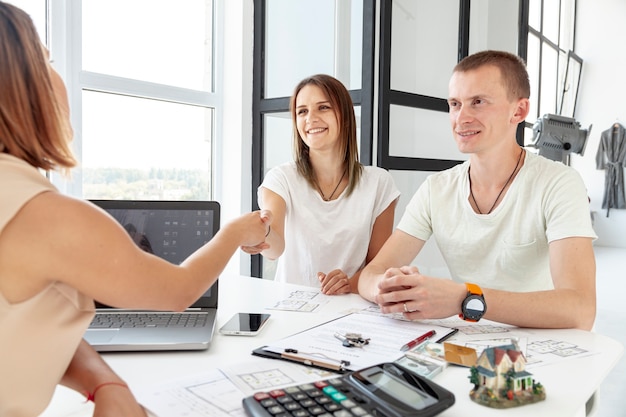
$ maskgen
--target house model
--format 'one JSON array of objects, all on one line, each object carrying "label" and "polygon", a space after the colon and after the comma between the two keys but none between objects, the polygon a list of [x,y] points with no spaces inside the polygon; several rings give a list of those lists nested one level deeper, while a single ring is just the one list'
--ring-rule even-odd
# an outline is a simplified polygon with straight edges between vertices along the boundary
[{"label": "house model", "polygon": [[474,401],[493,408],[510,408],[536,402],[545,399],[545,393],[542,386],[532,378],[532,374],[525,370],[526,359],[522,352],[514,344],[504,346],[488,348],[483,351],[476,361],[476,365],[471,368],[470,382],[474,383],[474,388],[470,393],[470,398]]}]

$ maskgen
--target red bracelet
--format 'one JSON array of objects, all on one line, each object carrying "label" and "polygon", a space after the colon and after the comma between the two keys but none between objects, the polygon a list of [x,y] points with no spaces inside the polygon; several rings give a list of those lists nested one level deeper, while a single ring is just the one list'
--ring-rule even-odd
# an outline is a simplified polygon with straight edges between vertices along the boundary
[{"label": "red bracelet", "polygon": [[96,386],[93,390],[93,392],[86,391],[82,393],[87,397],[85,402],[90,401],[94,402],[97,391],[104,386],[111,385],[115,385],[123,387],[128,389],[128,385],[124,383],[116,382],[106,382]]}]

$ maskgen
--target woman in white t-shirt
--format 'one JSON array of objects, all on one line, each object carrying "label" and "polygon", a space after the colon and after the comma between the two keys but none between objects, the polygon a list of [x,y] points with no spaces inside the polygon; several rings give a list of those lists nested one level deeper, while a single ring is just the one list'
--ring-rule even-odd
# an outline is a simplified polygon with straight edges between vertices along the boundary
[{"label": "woman in white t-shirt", "polygon": [[271,231],[264,243],[253,247],[241,247],[246,253],[262,255],[270,259],[278,259],[275,280],[319,287],[324,294],[342,294],[356,291],[360,271],[375,255],[392,232],[395,208],[399,193],[390,174],[382,168],[362,165],[358,159],[356,125],[353,104],[348,91],[340,81],[328,75],[318,74],[302,80],[295,89],[290,102],[290,110],[292,118],[295,161],[283,164],[269,171],[258,190],[260,207],[271,211],[273,215]]}]

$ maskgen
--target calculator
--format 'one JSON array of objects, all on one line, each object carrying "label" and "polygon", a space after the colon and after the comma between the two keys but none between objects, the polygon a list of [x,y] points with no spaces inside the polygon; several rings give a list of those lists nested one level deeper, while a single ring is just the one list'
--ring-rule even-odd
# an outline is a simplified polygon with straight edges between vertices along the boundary
[{"label": "calculator", "polygon": [[396,363],[383,363],[334,378],[277,389],[266,392],[259,392],[243,399],[243,408],[249,417],[349,417],[353,416],[398,417],[427,417],[434,416],[453,405],[456,399],[450,391]]}]

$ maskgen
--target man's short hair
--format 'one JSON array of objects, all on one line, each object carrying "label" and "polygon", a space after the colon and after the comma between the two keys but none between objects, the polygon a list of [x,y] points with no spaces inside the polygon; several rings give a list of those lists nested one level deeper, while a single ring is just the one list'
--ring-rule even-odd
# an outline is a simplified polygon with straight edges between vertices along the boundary
[{"label": "man's short hair", "polygon": [[503,83],[508,92],[509,98],[513,99],[526,98],[530,98],[530,84],[525,62],[518,56],[508,52],[492,50],[485,50],[468,56],[461,60],[454,68],[454,72],[465,72],[477,69],[487,65],[493,65],[499,69]]}]

